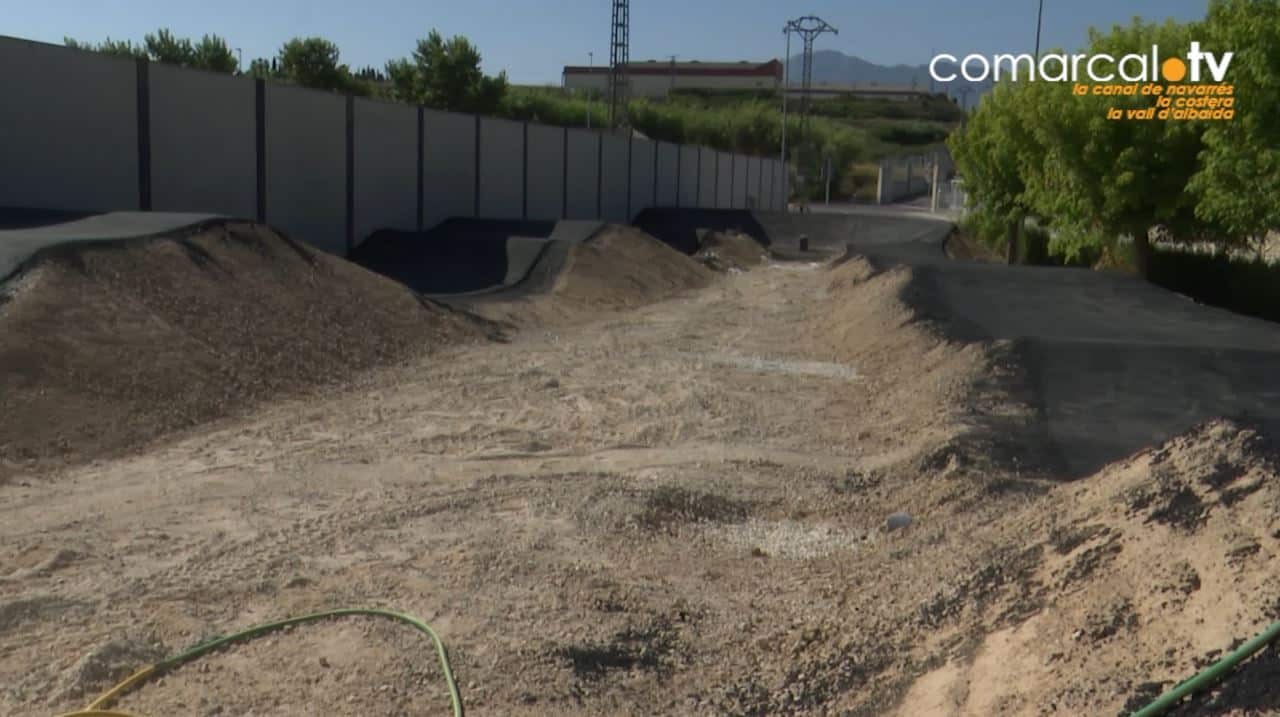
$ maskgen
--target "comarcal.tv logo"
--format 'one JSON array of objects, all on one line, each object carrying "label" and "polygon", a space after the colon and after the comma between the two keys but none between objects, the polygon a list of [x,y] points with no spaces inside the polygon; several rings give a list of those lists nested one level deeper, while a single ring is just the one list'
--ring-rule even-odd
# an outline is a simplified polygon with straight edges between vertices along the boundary
[{"label": "comarcal.tv logo", "polygon": [[1233,120],[1235,107],[1234,86],[1228,82],[1228,74],[1235,52],[1206,52],[1199,42],[1191,42],[1186,54],[1163,55],[1158,45],[1152,45],[1149,52],[1114,55],[1106,53],[1083,54],[1051,53],[1036,57],[1030,54],[965,55],[962,59],[946,52],[935,56],[929,64],[930,74],[936,82],[946,83],[963,79],[976,84],[991,81],[1073,83],[1072,93],[1079,96],[1146,97],[1155,100],[1149,107],[1107,107],[1107,119],[1156,120]]},{"label": "comarcal.tv logo", "polygon": [[[1192,42],[1185,58],[1173,56],[1162,61],[1159,47],[1153,44],[1149,54],[1132,53],[1117,57],[1108,53],[1088,54],[1053,53],[1042,55],[1038,60],[1030,54],[997,54],[990,57],[972,53],[961,59],[951,54],[943,53],[934,57],[929,66],[931,76],[938,82],[952,82],[960,77],[971,82],[999,81],[1005,79],[1014,81],[1083,82],[1107,83],[1117,81],[1132,82],[1224,82],[1234,53],[1225,52],[1220,55],[1202,50],[1199,42]],[[943,61],[953,66],[953,70],[948,73],[938,68]]]}]

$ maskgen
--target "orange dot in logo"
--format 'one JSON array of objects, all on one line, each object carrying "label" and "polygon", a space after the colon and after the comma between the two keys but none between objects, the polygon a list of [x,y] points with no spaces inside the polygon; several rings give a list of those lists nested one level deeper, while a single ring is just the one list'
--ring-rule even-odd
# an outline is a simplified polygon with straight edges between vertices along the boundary
[{"label": "orange dot in logo", "polygon": [[1177,58],[1169,58],[1162,63],[1162,72],[1163,76],[1167,81],[1176,82],[1183,80],[1187,73],[1187,68],[1185,63],[1181,60]]}]

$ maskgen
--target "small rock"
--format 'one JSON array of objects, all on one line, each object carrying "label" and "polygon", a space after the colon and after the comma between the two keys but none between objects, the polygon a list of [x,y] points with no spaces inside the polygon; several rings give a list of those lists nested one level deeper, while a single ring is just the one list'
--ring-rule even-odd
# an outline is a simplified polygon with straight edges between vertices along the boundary
[{"label": "small rock", "polygon": [[329,668],[330,664],[326,657],[322,656],[319,659],[319,665],[323,668]]},{"label": "small rock", "polygon": [[913,522],[912,516],[904,512],[899,512],[888,515],[886,526],[888,531],[892,531],[909,527]]}]

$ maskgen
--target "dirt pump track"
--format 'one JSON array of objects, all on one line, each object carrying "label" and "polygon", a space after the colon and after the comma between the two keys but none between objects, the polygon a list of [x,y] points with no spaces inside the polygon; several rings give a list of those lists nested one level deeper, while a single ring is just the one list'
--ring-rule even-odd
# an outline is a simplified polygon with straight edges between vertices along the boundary
[{"label": "dirt pump track", "polygon": [[[199,272],[225,271],[246,301],[233,312],[251,319],[258,285],[312,286],[311,301],[351,286],[320,314],[286,314],[298,332],[330,331],[316,346],[385,347],[371,356],[277,349],[312,370],[322,391],[293,385],[173,424],[168,437],[96,454],[33,453],[14,463],[0,493],[0,710],[37,716],[76,706],[131,668],[216,633],[288,615],[353,604],[388,605],[422,616],[447,640],[470,714],[771,714],[936,715],[1121,714],[1277,616],[1280,491],[1268,409],[1251,398],[1272,389],[1251,361],[1270,360],[1278,332],[1109,276],[1035,273],[947,260],[937,244],[946,227],[894,217],[759,217],[772,260],[702,263],[634,229],[616,228],[573,249],[544,291],[429,302],[351,264],[293,249],[259,233],[188,238],[214,261],[202,266],[180,242],[84,250],[51,261],[11,289],[0,322],[29,327],[66,287],[103,287],[105,300],[82,302],[85,322],[148,316],[154,329],[255,345],[257,330],[234,335],[215,307],[173,313],[162,278],[144,289],[113,284],[114,273],[139,264],[164,277],[181,260],[197,267],[171,280],[201,286]],[[385,625],[340,620],[225,651],[136,692],[120,706],[141,714],[401,714],[445,711],[438,670],[415,636]],[[1275,656],[1265,652],[1218,692],[1179,709],[1179,716],[1277,711]],[[1191,391],[1152,403],[1175,380],[1229,388],[1214,403]],[[269,377],[288,361],[262,346],[255,361],[210,351]],[[128,393],[100,396],[94,410],[148,416]],[[1084,355],[1103,357],[1077,395],[1061,390]],[[746,256],[738,236],[716,236],[720,256]],[[888,532],[884,517],[901,510],[914,516],[910,528]],[[250,282],[266,262],[297,267]],[[341,313],[357,297],[379,317]],[[1131,381],[1135,371],[1154,365],[1154,385]],[[159,393],[176,407],[194,406],[185,393]],[[817,251],[794,248],[801,229]],[[51,427],[79,426],[51,415]]]}]

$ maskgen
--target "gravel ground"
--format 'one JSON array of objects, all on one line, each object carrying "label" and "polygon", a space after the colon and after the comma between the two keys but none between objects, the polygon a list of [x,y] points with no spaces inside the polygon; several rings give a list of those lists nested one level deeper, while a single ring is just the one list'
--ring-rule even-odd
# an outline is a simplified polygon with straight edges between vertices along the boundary
[{"label": "gravel ground", "polygon": [[[765,714],[917,715],[1118,714],[1132,701],[1188,674],[1196,661],[1251,635],[1275,609],[1280,492],[1270,445],[1248,425],[1218,421],[1075,482],[1063,483],[1038,456],[1044,433],[1026,393],[1026,371],[1000,343],[958,339],[903,298],[921,290],[910,267],[879,268],[855,258],[838,265],[781,261],[716,276],[677,254],[663,261],[689,263],[686,283],[641,287],[591,312],[592,292],[609,292],[609,281],[580,283],[572,268],[560,291],[498,312],[511,324],[534,317],[502,342],[472,341],[204,426],[135,455],[13,478],[0,492],[0,712],[43,716],[81,705],[131,669],[211,635],[311,610],[351,605],[392,607],[423,616],[448,642],[470,715]],[[417,633],[389,624],[347,618],[236,647],[150,683],[120,705],[139,714],[439,714],[448,703],[431,651]],[[1185,714],[1265,714],[1277,708],[1268,662],[1251,676]],[[608,260],[607,242],[575,264],[597,278]],[[911,526],[889,531],[885,519],[898,511],[912,516]]]}]

